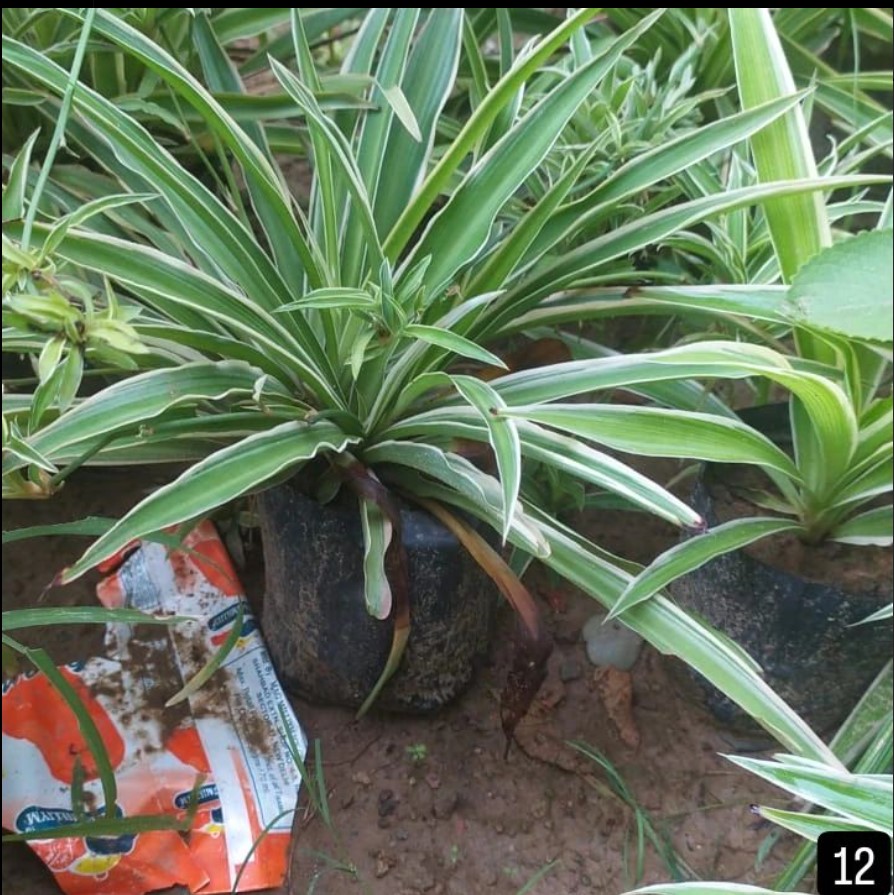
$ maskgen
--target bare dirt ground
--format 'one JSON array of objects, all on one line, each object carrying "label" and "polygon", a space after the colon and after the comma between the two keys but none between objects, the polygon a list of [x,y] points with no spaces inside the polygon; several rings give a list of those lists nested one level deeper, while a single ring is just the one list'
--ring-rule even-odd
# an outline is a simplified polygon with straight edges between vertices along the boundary
[{"label": "bare dirt ground", "polygon": [[[784,838],[758,868],[754,860],[769,831],[748,811],[751,803],[784,805],[784,796],[737,769],[721,756],[750,745],[721,733],[678,693],[666,659],[646,647],[630,675],[598,673],[587,661],[580,627],[597,608],[591,600],[534,576],[557,643],[548,679],[506,759],[497,703],[509,661],[508,619],[474,685],[455,705],[433,717],[374,716],[357,722],[347,710],[295,701],[296,711],[311,740],[319,740],[332,821],[329,827],[310,811],[299,817],[289,883],[274,895],[361,893],[388,895],[491,893],[495,895],[588,893],[617,895],[638,883],[668,881],[674,872],[727,881],[770,883],[793,844]],[[87,471],[52,502],[5,505],[3,529],[87,516],[118,514],[140,494],[128,474]],[[83,538],[55,538],[21,542],[3,548],[3,609],[34,605],[48,579],[86,545]],[[606,513],[585,523],[588,534],[610,548],[642,561],[669,544],[674,535],[661,524],[636,514]],[[49,895],[58,891],[49,874],[24,845],[3,845],[2,890],[13,895]],[[597,763],[569,745],[571,740],[586,744],[610,760],[656,832],[664,856],[648,841],[638,846],[637,818]],[[85,657],[100,649],[101,636],[98,630],[67,628],[36,634],[58,662]],[[47,594],[46,605],[92,603],[95,579]],[[244,582],[250,598],[259,599],[263,582],[257,550],[250,552]]]}]

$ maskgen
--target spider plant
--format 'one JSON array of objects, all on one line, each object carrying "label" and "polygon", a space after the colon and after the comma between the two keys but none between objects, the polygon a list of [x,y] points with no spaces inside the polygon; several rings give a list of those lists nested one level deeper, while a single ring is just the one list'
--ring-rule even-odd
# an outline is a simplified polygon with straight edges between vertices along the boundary
[{"label": "spider plant", "polygon": [[[616,614],[657,592],[661,587],[712,558],[773,534],[791,530],[809,545],[831,540],[855,544],[886,546],[892,543],[891,504],[877,506],[879,497],[892,492],[891,445],[890,351],[892,324],[892,198],[879,207],[858,195],[840,203],[840,207],[877,213],[877,230],[852,236],[843,232],[834,246],[830,211],[818,193],[764,206],[763,242],[773,255],[762,271],[773,271],[784,283],[606,289],[561,296],[516,322],[517,326],[541,325],[598,314],[618,303],[667,312],[700,312],[719,320],[736,321],[740,332],[782,349],[799,372],[798,382],[770,376],[787,390],[793,456],[787,455],[782,466],[764,462],[755,455],[748,461],[765,471],[769,488],[750,495],[758,516],[729,522],[665,553],[630,586],[612,612]],[[743,106],[795,94],[791,73],[767,10],[729,10]],[[811,176],[816,170],[803,112],[797,105],[750,139],[759,179],[769,182],[796,173]],[[582,436],[598,426],[554,407],[540,409],[532,419]],[[627,410],[626,437],[640,425],[658,427],[671,411],[653,408]],[[650,452],[660,456],[685,456],[685,443],[670,450],[664,439],[654,438]],[[703,417],[683,411],[682,415],[696,428]],[[699,238],[693,233],[675,238],[681,243]]]},{"label": "spider plant", "polygon": [[[300,15],[290,15],[297,71],[271,60],[271,69],[307,129],[314,174],[309,209],[297,205],[285,186],[261,127],[237,123],[201,82],[160,46],[109,10],[95,10],[94,30],[156,73],[226,149],[246,189],[221,200],[178,163],[133,116],[82,83],[74,86],[66,139],[93,159],[142,217],[103,214],[59,233],[44,219],[33,224],[30,250],[55,233],[54,262],[111,282],[120,304],[140,311],[128,321],[148,351],[132,356],[149,367],[30,425],[27,397],[8,412],[3,470],[51,491],[55,477],[82,463],[186,462],[188,469],[136,505],[58,578],[70,582],[138,537],[200,518],[225,503],[326,457],[325,488],[346,481],[356,489],[365,522],[367,606],[374,615],[400,617],[384,571],[395,522],[382,491],[397,492],[453,519],[451,509],[464,510],[610,607],[631,578],[631,569],[519,496],[524,464],[534,460],[606,488],[684,528],[697,529],[704,523],[685,503],[581,437],[570,437],[510,411],[604,389],[631,388],[662,401],[696,408],[713,400],[690,378],[762,373],[794,383],[809,379],[771,351],[755,346],[703,345],[506,372],[495,347],[516,321],[560,288],[596,282],[610,263],[704,219],[770,198],[851,184],[852,179],[810,178],[762,184],[640,214],[565,253],[561,239],[576,227],[564,199],[587,170],[587,147],[570,147],[565,163],[522,218],[500,215],[508,202],[522,193],[576,111],[622,56],[664,13],[659,9],[616,38],[568,56],[534,106],[521,111],[516,97],[593,17],[594,9],[581,9],[517,52],[447,143],[435,141],[443,107],[454,91],[466,20],[463,9],[370,10],[346,58],[343,72],[373,76],[369,110],[324,111],[315,97],[319,79]],[[727,692],[796,752],[836,762],[827,748],[785,705],[734,646],[661,597],[627,613],[624,621],[664,651],[678,654]],[[750,136],[791,109],[797,98],[783,97],[693,132],[631,160],[588,195],[594,214],[617,215],[627,199],[694,162]],[[787,461],[729,414],[704,421],[699,449],[712,459],[740,459],[744,443],[778,465]],[[71,78],[52,58],[4,36],[3,60],[48,97],[64,95]],[[205,34],[206,75],[237,92],[240,84],[219,43]],[[497,554],[477,551],[523,613],[530,609]],[[490,446],[496,474],[475,466],[466,454],[469,440]],[[33,294],[42,269],[18,270],[15,295]],[[23,239],[22,225],[7,226],[10,241]],[[653,433],[643,433],[632,449],[647,448]]]}]

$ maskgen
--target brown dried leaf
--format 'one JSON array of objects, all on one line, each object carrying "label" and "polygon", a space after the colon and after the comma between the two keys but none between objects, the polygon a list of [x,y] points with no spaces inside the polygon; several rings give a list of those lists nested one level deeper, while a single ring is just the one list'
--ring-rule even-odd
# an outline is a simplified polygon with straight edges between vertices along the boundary
[{"label": "brown dried leaf", "polygon": [[633,715],[633,695],[632,678],[629,672],[610,667],[603,667],[595,672],[594,679],[608,716],[615,726],[623,743],[631,748],[636,749],[640,743],[640,734]]}]

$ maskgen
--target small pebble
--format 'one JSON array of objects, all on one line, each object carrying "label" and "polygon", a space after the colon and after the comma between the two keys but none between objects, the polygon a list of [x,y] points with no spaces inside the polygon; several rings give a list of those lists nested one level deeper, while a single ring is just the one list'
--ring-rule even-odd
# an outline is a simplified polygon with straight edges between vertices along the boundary
[{"label": "small pebble", "polygon": [[643,640],[640,636],[616,620],[603,624],[605,616],[598,613],[589,619],[581,632],[586,644],[587,657],[594,666],[610,666],[623,671],[629,671],[635,663],[642,648]]}]

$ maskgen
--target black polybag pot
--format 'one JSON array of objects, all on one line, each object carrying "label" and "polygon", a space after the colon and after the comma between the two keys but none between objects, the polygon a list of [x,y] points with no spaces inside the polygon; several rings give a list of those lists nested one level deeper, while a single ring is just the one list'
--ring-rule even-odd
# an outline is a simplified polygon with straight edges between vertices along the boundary
[{"label": "black polybag pot", "polygon": [[[362,531],[357,501],[349,495],[323,506],[302,493],[292,480],[259,494],[259,508],[266,569],[266,588],[261,623],[270,654],[284,688],[313,701],[358,707],[369,694],[384,667],[392,643],[393,621],[376,619],[367,613],[364,600]],[[450,532],[425,512],[402,505],[401,518],[410,579],[410,634],[400,668],[376,700],[378,708],[427,713],[451,701],[468,685],[491,640],[499,599],[493,583]]]},{"label": "black polybag pot", "polygon": [[[772,567],[741,549],[719,557],[670,585],[670,594],[683,608],[693,611],[738,643],[759,663],[770,686],[816,730],[824,732],[841,723],[892,654],[891,620],[849,627],[892,601],[892,582],[879,580],[856,592],[830,584],[818,582]],[[703,703],[723,725],[749,730],[754,724],[747,714],[703,677],[687,666],[685,672]],[[713,468],[704,466],[689,501],[713,528],[718,521],[711,492],[712,477],[720,474]]]}]

